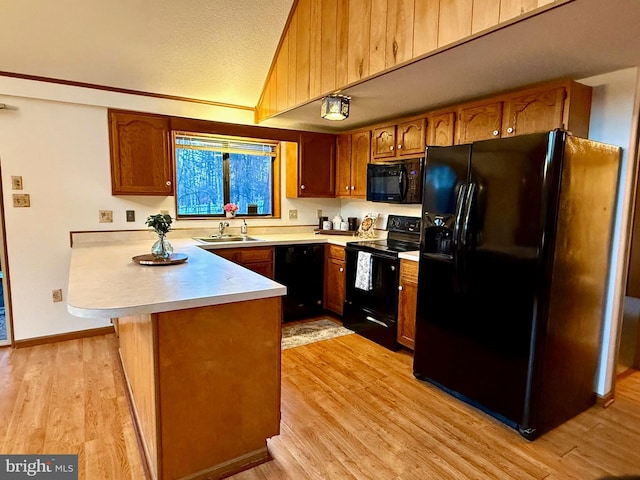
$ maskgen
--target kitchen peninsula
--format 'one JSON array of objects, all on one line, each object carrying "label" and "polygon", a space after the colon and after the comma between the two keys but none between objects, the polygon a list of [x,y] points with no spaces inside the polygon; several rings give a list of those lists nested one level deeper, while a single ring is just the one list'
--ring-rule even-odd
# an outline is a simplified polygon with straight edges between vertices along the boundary
[{"label": "kitchen peninsula", "polygon": [[150,242],[109,243],[92,246],[77,246],[72,249],[68,291],[68,311],[74,315],[87,318],[113,318],[119,336],[120,356],[126,380],[134,422],[150,477],[159,480],[190,478],[218,478],[258,464],[270,458],[265,440],[279,433],[280,409],[280,356],[281,297],[287,290],[282,285],[199,248],[192,239],[171,239],[176,251],[189,255],[186,263],[168,266],[142,266],[132,262],[132,257],[149,252]]}]

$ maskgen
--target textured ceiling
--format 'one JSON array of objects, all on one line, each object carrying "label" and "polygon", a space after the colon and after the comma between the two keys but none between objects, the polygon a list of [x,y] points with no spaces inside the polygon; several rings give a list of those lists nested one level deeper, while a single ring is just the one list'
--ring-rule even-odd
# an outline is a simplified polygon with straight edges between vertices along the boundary
[{"label": "textured ceiling", "polygon": [[294,0],[0,0],[0,71],[46,77],[161,94],[186,97],[252,107],[256,104],[289,13]]}]

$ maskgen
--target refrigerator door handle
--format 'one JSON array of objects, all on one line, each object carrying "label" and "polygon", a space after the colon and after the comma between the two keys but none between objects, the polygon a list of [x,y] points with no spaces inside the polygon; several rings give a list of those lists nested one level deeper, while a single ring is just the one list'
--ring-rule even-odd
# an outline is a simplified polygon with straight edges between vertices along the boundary
[{"label": "refrigerator door handle", "polygon": [[468,288],[467,279],[467,267],[469,243],[469,226],[472,209],[476,196],[477,184],[473,183],[469,183],[465,195],[464,207],[462,217],[462,223],[460,231],[460,247],[458,251],[458,267],[457,271],[458,279],[458,284],[461,292],[467,292]]},{"label": "refrigerator door handle", "polygon": [[461,240],[463,220],[464,216],[467,193],[469,185],[465,183],[460,186],[457,196],[455,214],[455,220],[453,230],[453,245],[452,252],[454,268],[454,287],[457,292],[462,291],[461,278],[462,280],[462,262],[462,251],[463,245]]},{"label": "refrigerator door handle", "polygon": [[399,187],[401,199],[405,201],[408,191],[408,180],[407,169],[405,165],[403,165],[400,170],[399,179]]}]

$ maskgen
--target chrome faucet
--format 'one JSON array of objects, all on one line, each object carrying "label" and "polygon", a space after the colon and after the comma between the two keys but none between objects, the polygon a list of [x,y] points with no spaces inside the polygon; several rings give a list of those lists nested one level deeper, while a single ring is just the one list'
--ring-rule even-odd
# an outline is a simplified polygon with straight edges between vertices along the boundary
[{"label": "chrome faucet", "polygon": [[222,222],[222,220],[219,224],[219,236],[222,237],[224,233],[225,228],[230,226],[228,222]]}]

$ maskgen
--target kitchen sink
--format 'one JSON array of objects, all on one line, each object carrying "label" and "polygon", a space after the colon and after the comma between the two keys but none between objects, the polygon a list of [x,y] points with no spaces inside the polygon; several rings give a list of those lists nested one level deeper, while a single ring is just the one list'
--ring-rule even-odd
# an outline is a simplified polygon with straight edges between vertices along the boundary
[{"label": "kitchen sink", "polygon": [[194,237],[194,239],[204,243],[213,243],[236,242],[258,242],[262,240],[256,238],[245,236],[226,236],[222,236],[202,237]]}]

